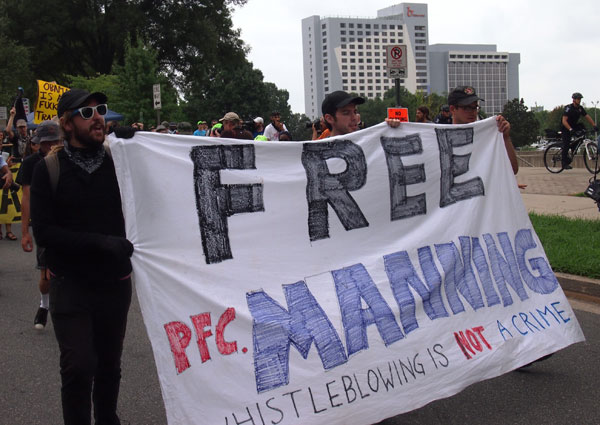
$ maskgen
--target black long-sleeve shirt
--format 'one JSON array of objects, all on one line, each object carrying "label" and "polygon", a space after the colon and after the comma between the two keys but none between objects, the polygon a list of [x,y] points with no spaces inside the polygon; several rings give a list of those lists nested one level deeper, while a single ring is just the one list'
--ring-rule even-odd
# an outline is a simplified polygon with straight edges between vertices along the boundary
[{"label": "black long-sleeve shirt", "polygon": [[31,186],[31,215],[34,234],[38,244],[46,248],[47,264],[53,274],[60,276],[65,276],[92,281],[120,278],[128,275],[131,271],[131,245],[125,240],[125,229],[118,184],[112,159],[106,154],[102,164],[97,170],[89,174],[71,161],[64,150],[58,152],[60,172],[55,194],[52,190],[46,162],[42,160],[36,165]]}]

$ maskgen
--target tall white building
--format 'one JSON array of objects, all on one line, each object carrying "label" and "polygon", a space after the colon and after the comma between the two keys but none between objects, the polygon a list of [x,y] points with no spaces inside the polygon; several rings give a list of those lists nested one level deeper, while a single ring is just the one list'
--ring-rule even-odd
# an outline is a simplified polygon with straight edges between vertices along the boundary
[{"label": "tall white building", "polygon": [[429,93],[428,34],[428,24],[427,5],[416,3],[402,3],[379,10],[376,18],[338,17],[327,17],[311,16],[302,20],[305,103],[305,114],[314,119],[321,114],[321,104],[326,94],[338,90],[357,93],[366,98],[382,97],[387,90],[394,86],[394,80],[386,77],[386,46],[402,44],[407,45],[407,77],[400,80],[401,85],[411,92],[422,91]]},{"label": "tall white building", "polygon": [[469,85],[474,87],[478,95],[486,101],[480,103],[482,108],[488,115],[500,113],[507,102],[515,98],[519,98],[519,77],[518,68],[520,61],[520,53],[498,52],[495,45],[459,44],[436,44],[429,46],[428,52],[429,56],[431,91],[440,94],[448,93],[457,86]]}]

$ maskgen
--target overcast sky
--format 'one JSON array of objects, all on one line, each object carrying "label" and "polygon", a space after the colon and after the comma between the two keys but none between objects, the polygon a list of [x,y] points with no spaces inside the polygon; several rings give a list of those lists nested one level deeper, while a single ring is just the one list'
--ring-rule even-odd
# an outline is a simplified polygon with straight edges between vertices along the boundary
[{"label": "overcast sky", "polygon": [[[591,108],[593,102],[600,100],[600,3],[596,0],[561,1],[553,0],[507,0],[503,1],[429,0],[428,5],[429,43],[495,44],[500,52],[521,53],[521,62],[519,68],[519,93],[528,106],[539,105],[551,110],[556,106],[570,103],[571,94],[575,91],[582,92],[584,105]],[[265,80],[275,83],[279,88],[288,90],[290,94],[289,102],[294,112],[304,113],[301,20],[307,16],[376,17],[378,10],[401,2],[374,0],[303,0],[297,1],[249,0],[245,6],[236,8],[233,15],[234,26],[241,29],[241,37],[250,48],[249,60],[264,73]]]}]

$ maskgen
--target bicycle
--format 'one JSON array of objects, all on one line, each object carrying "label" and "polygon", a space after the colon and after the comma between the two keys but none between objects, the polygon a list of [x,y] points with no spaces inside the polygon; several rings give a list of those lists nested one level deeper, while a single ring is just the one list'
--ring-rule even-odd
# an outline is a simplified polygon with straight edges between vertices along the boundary
[{"label": "bicycle", "polygon": [[[582,149],[582,152],[585,166],[590,173],[594,174],[600,172],[600,167],[596,160],[598,153],[598,147],[597,143],[587,137],[586,131],[580,130],[574,132],[571,141],[568,156],[571,162],[576,154]],[[563,170],[562,157],[563,148],[562,139],[556,138],[553,142],[549,144],[544,153],[544,164],[547,170],[552,173],[559,173]]]}]

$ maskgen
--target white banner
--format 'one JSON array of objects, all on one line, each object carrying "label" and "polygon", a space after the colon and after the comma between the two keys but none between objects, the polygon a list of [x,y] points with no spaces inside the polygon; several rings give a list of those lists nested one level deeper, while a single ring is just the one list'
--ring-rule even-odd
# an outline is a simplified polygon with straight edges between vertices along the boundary
[{"label": "white banner", "polygon": [[405,123],[397,130],[383,124],[338,138],[317,142],[256,142],[139,132],[130,140],[110,139],[122,194],[128,237],[135,246],[133,261],[136,288],[154,352],[169,424],[370,424],[451,395],[477,381],[495,377],[583,339],[579,324],[553,273],[527,215],[494,119],[463,126],[445,126]]}]

